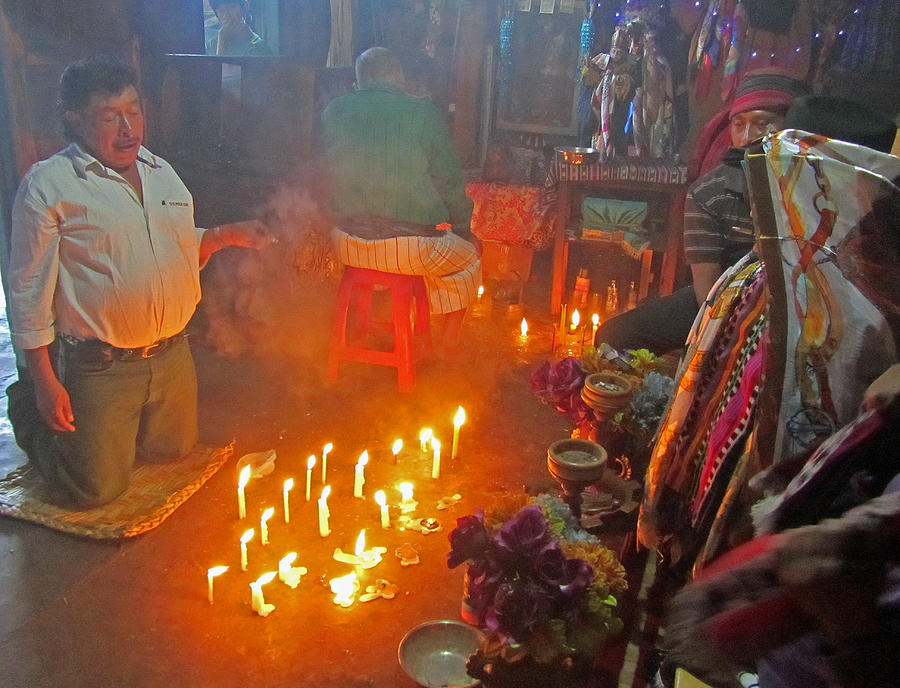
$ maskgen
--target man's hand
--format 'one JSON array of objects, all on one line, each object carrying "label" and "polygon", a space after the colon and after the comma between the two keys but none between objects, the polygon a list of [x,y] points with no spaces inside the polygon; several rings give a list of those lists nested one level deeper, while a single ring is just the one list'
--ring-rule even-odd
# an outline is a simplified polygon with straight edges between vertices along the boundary
[{"label": "man's hand", "polygon": [[250,248],[259,250],[268,246],[276,241],[275,237],[270,234],[266,225],[261,220],[250,220],[220,225],[217,229],[222,246],[234,246]]},{"label": "man's hand", "polygon": [[885,408],[898,397],[900,397],[900,364],[894,364],[878,377],[865,391],[862,403],[862,409],[866,411]]},{"label": "man's hand", "polygon": [[74,417],[69,394],[56,375],[51,363],[48,345],[36,348],[24,350],[25,359],[34,384],[37,407],[42,420],[56,432],[75,432]]}]

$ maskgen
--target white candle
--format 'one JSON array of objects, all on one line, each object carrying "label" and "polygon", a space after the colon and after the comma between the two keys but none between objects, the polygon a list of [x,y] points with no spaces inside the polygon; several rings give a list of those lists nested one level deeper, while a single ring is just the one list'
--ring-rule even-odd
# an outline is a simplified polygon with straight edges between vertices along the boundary
[{"label": "white candle", "polygon": [[311,489],[312,471],[315,465],[316,461],[315,455],[311,455],[308,459],[307,463],[306,482],[306,501],[309,502],[311,498]]},{"label": "white candle", "polygon": [[292,489],[294,485],[294,478],[289,478],[284,482],[283,489],[283,501],[284,521],[286,524],[290,523],[290,512],[289,493]]},{"label": "white candle", "polygon": [[458,447],[460,427],[465,423],[466,415],[463,406],[459,405],[453,420],[454,429],[451,450],[451,459],[456,459],[458,454]]},{"label": "white candle", "polygon": [[263,511],[260,518],[261,540],[261,545],[269,545],[267,521],[274,515],[275,509],[274,507],[269,507]]},{"label": "white candle", "polygon": [[293,589],[297,587],[301,579],[308,571],[306,567],[296,567],[292,566],[297,556],[297,552],[290,552],[279,561],[278,570],[279,581],[280,580]]},{"label": "white candle", "polygon": [[381,562],[383,555],[387,552],[387,548],[383,547],[373,547],[366,550],[365,543],[365,529],[363,529],[358,537],[353,554],[343,552],[339,547],[334,550],[333,557],[336,561],[353,565],[365,569],[372,568]]},{"label": "white candle", "polygon": [[527,337],[528,331],[528,325],[526,320],[523,316],[520,327],[520,336],[523,340]]},{"label": "white candle", "polygon": [[396,465],[398,461],[398,456],[403,446],[403,440],[398,438],[393,443],[392,448],[393,460],[393,464]]},{"label": "white candle", "polygon": [[403,503],[413,502],[413,486],[410,482],[405,482],[398,485],[398,488],[401,493],[401,499]]},{"label": "white candle", "polygon": [[241,565],[241,571],[247,571],[248,566],[247,549],[247,544],[253,538],[255,533],[254,529],[249,529],[240,537]]},{"label": "white candle", "polygon": [[386,496],[384,490],[378,490],[373,497],[380,508],[381,524],[382,528],[386,529],[390,529],[390,523],[389,512],[386,500]]},{"label": "white candle", "polygon": [[580,322],[580,315],[578,310],[574,309],[572,314],[570,327],[570,331],[574,333],[576,330]]},{"label": "white candle", "polygon": [[274,605],[266,603],[262,591],[262,586],[267,584],[273,580],[276,575],[276,571],[269,571],[260,576],[256,581],[250,583],[251,593],[251,603],[252,611],[261,616],[265,617],[275,609]]},{"label": "white candle", "polygon": [[329,442],[323,447],[322,458],[322,480],[323,486],[326,481],[327,463],[327,459],[328,455],[333,448],[333,443]]},{"label": "white candle", "polygon": [[428,444],[433,435],[432,429],[428,428],[423,428],[420,432],[419,437],[422,453],[427,452]]},{"label": "white candle", "polygon": [[440,459],[441,445],[440,441],[432,437],[431,444],[432,442],[433,452],[432,479],[438,479],[440,475]]},{"label": "white candle", "polygon": [[332,488],[327,484],[323,489],[320,497],[318,500],[318,510],[319,528],[320,536],[326,537],[330,534],[329,521],[330,512],[327,505],[327,499]]},{"label": "white candle", "polygon": [[485,286],[481,285],[478,287],[477,294],[477,299],[481,299],[484,293],[484,287]]},{"label": "white candle", "polygon": [[353,495],[357,498],[363,498],[363,486],[365,482],[364,472],[364,468],[368,462],[368,454],[367,450],[361,454],[355,467],[355,473],[354,490]]},{"label": "white candle", "polygon": [[243,519],[246,518],[245,488],[250,479],[251,467],[248,463],[240,472],[237,491],[238,497],[239,515],[239,519]]},{"label": "white candle", "polygon": [[595,313],[591,317],[592,323],[592,327],[591,340],[590,345],[594,347],[595,338],[599,325],[599,314]]},{"label": "white candle", "polygon": [[214,599],[213,592],[213,579],[228,570],[229,566],[216,566],[207,570],[208,590],[208,600],[209,604],[213,604]]},{"label": "white candle", "polygon": [[360,585],[358,581],[356,573],[353,572],[348,575],[330,580],[329,585],[332,591],[336,595],[333,599],[334,604],[344,607],[348,607],[354,603],[356,593],[359,589]]}]

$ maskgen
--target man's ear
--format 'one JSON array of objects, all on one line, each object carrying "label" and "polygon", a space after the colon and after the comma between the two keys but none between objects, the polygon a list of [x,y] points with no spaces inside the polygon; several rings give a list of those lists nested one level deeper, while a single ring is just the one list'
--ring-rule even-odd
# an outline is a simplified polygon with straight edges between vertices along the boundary
[{"label": "man's ear", "polygon": [[81,131],[83,123],[83,116],[81,112],[72,110],[66,110],[63,115],[68,128],[79,133]]}]

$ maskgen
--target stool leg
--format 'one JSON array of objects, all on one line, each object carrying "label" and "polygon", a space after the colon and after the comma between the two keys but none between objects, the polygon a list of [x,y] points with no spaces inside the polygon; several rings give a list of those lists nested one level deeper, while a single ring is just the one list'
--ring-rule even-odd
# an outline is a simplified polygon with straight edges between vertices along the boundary
[{"label": "stool leg", "polygon": [[339,287],[334,317],[326,376],[327,382],[333,382],[337,380],[339,371],[339,363],[347,346],[346,337],[347,325],[353,288],[352,284],[349,280],[343,279]]},{"label": "stool leg", "polygon": [[430,324],[430,304],[428,298],[427,289],[423,279],[418,279],[415,284],[412,291],[415,302],[415,339],[422,342],[425,352],[430,352],[432,343]]},{"label": "stool leg", "polygon": [[394,351],[398,373],[398,389],[402,392],[408,392],[413,389],[415,376],[415,363],[412,348],[412,336],[411,309],[413,294],[408,283],[391,288],[391,300],[394,330]]}]

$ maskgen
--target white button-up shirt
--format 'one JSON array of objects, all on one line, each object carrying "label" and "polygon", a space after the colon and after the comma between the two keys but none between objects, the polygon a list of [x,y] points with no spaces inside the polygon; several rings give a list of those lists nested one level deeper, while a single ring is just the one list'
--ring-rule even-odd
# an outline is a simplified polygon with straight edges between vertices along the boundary
[{"label": "white button-up shirt", "polygon": [[129,182],[74,143],[53,156],[32,166],[22,180],[13,207],[10,263],[8,272],[9,314],[13,343],[25,350],[50,344],[58,333],[81,339],[98,339],[117,347],[129,348],[149,345],[183,330],[200,300],[199,245],[203,230],[195,228],[192,196],[170,165],[142,147],[136,163],[142,186],[143,205]]}]

